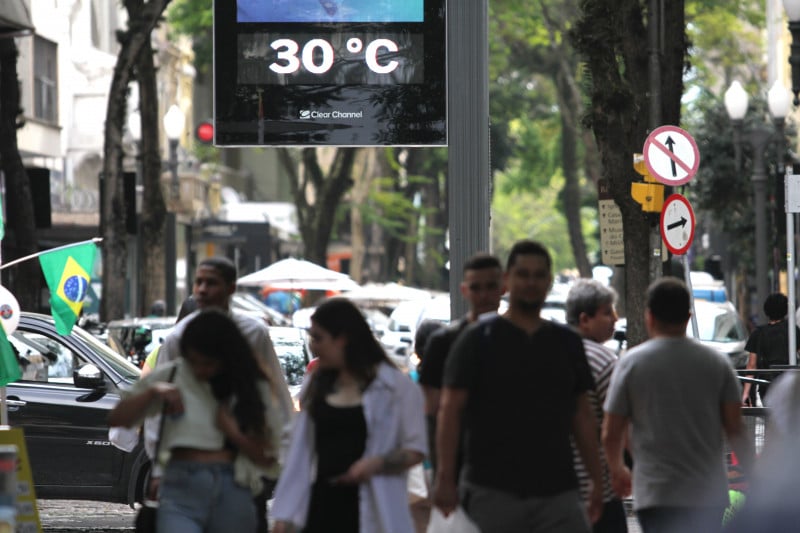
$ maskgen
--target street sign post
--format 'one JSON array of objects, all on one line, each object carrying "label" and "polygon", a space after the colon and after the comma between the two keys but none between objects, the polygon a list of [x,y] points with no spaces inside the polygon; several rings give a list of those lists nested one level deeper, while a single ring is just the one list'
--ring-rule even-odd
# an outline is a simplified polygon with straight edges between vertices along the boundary
[{"label": "street sign post", "polygon": [[685,280],[689,293],[692,312],[691,319],[693,334],[695,338],[699,338],[699,330],[695,310],[693,292],[691,280],[691,267],[687,253],[694,239],[696,223],[694,212],[690,203],[685,197],[679,194],[673,194],[665,202],[662,210],[660,222],[660,229],[663,241],[673,254],[682,256],[682,260],[685,274]]},{"label": "street sign post", "polygon": [[694,177],[699,167],[700,158],[697,144],[691,135],[677,126],[663,126],[654,130],[648,137],[644,144],[643,153],[647,168],[651,175],[660,182],[669,186],[677,186],[686,184]]}]

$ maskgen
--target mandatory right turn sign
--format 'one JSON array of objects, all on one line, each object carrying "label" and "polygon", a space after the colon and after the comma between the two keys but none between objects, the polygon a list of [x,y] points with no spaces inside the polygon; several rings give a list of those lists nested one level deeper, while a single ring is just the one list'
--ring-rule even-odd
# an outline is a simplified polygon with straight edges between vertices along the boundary
[{"label": "mandatory right turn sign", "polygon": [[693,242],[696,223],[694,212],[690,203],[685,197],[679,194],[673,194],[666,200],[662,209],[660,224],[661,236],[668,249],[675,255],[682,255],[686,253]]}]

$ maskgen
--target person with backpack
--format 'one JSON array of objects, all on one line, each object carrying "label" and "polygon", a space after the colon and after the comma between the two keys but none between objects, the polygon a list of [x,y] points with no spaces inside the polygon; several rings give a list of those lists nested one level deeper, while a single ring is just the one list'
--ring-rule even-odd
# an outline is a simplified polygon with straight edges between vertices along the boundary
[{"label": "person with backpack", "polygon": [[[788,324],[787,320],[788,306],[788,298],[781,293],[772,293],[766,299],[763,306],[764,312],[768,318],[768,324],[756,328],[751,334],[744,349],[750,353],[746,368],[750,370],[756,369],[765,370],[769,369],[776,365],[789,365],[788,336]],[[742,393],[742,401],[744,405],[755,405],[755,396],[752,390],[752,383],[745,381]],[[754,377],[762,380],[773,381],[781,372],[773,373],[760,373],[756,375],[749,375],[750,379]],[[758,393],[763,402],[769,388],[769,383],[759,383]],[[798,329],[796,338],[800,338],[800,329]]]}]

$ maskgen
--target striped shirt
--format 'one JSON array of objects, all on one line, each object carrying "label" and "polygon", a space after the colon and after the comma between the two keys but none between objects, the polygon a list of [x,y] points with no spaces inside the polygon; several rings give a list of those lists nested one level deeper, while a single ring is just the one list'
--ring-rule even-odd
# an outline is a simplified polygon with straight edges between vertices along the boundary
[{"label": "striped shirt", "polygon": [[[598,441],[603,418],[603,406],[605,402],[610,380],[615,364],[618,360],[617,355],[604,346],[592,340],[583,338],[583,343],[588,363],[596,386],[594,391],[588,391],[589,399],[598,424]],[[576,448],[573,443],[573,452],[575,459],[575,470],[579,483],[580,492],[583,499],[587,502],[590,494],[591,479],[584,465]],[[618,498],[614,493],[611,487],[609,470],[604,451],[601,445],[600,455],[603,477],[603,491],[604,503]]]}]

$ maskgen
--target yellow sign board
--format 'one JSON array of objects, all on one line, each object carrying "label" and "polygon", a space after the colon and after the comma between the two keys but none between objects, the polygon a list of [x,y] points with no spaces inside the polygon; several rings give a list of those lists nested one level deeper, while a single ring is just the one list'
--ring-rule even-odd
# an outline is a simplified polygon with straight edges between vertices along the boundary
[{"label": "yellow sign board", "polygon": [[0,432],[0,445],[14,445],[17,449],[17,467],[16,526],[15,533],[41,533],[42,529],[37,506],[33,478],[22,428],[2,428]]}]

